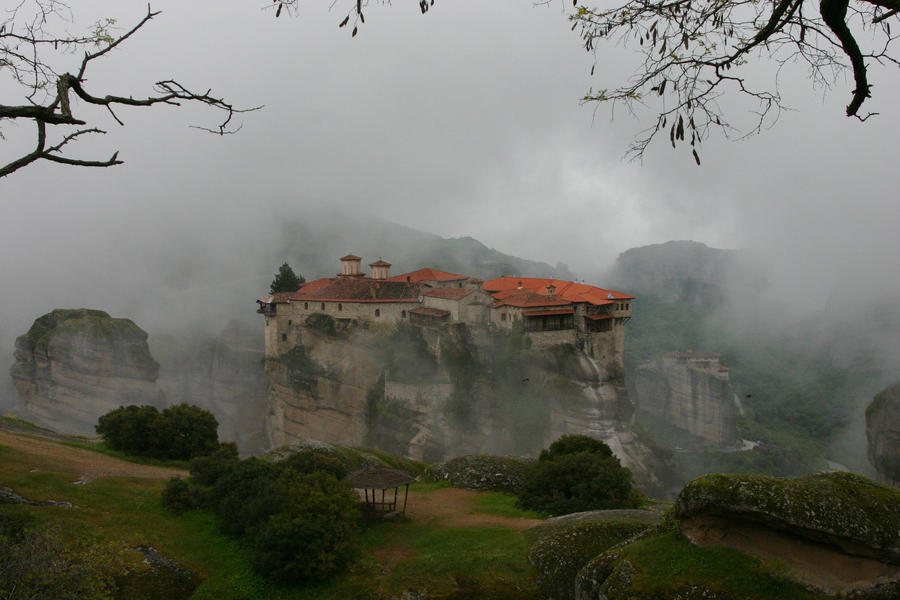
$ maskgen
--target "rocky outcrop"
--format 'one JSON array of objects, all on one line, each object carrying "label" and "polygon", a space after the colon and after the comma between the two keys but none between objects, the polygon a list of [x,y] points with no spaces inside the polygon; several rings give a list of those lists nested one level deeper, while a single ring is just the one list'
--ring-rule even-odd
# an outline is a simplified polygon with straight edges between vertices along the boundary
[{"label": "rocky outcrop", "polygon": [[590,560],[602,552],[651,528],[660,519],[657,513],[641,510],[610,510],[585,512],[549,519],[528,531],[528,537],[533,541],[527,557],[537,572],[541,598],[561,600],[574,597],[577,575]]},{"label": "rocky outcrop", "polygon": [[159,335],[151,341],[152,354],[160,360],[160,374],[157,383],[166,396],[168,404],[188,403],[207,409],[215,415],[219,423],[219,439],[236,442],[241,452],[257,453],[268,449],[265,423],[267,410],[266,399],[266,377],[263,365],[264,350],[256,321],[249,325],[239,321],[233,321],[217,336]]},{"label": "rocky outcrop", "polygon": [[878,600],[900,597],[900,491],[849,473],[832,473],[788,479],[746,475],[708,475],[693,481],[682,490],[671,513],[665,516],[655,528],[646,530],[635,539],[607,550],[590,561],[576,576],[576,598],[616,600],[662,598],[744,600],[767,598],[853,598],[859,600]]},{"label": "rocky outcrop", "polygon": [[533,458],[485,455],[465,455],[430,467],[427,474],[430,479],[449,481],[453,487],[479,491],[496,491],[514,494],[521,490],[528,470],[535,462]]},{"label": "rocky outcrop", "polygon": [[94,427],[99,416],[122,405],[143,404],[163,407],[163,397],[155,382],[159,372],[159,365],[151,356],[147,342],[147,334],[130,320],[111,317],[103,311],[84,309],[58,309],[37,319],[27,333],[16,340],[15,361],[10,372],[15,386],[25,403],[25,409],[32,418],[53,428],[83,435],[94,435]]},{"label": "rocky outcrop", "polygon": [[633,411],[622,377],[613,378],[572,346],[536,350],[514,343],[509,334],[460,324],[443,329],[356,327],[335,330],[303,327],[298,330],[298,343],[289,353],[267,358],[270,445],[278,446],[300,438],[315,438],[350,446],[370,446],[431,463],[466,454],[534,454],[563,434],[585,434],[605,441],[634,475],[635,485],[648,493],[663,495],[667,490],[665,455],[630,430]]},{"label": "rocky outcrop", "polygon": [[660,432],[663,439],[672,439],[674,445],[685,447],[701,446],[726,447],[734,445],[737,440],[736,405],[730,384],[728,369],[720,365],[718,355],[710,353],[692,352],[672,352],[668,356],[637,368],[632,378],[640,420],[656,434],[661,428],[668,431]]},{"label": "rocky outcrop", "polygon": [[892,485],[900,485],[900,381],[877,394],[866,410],[866,432],[868,443],[868,459],[876,469],[881,480]]}]

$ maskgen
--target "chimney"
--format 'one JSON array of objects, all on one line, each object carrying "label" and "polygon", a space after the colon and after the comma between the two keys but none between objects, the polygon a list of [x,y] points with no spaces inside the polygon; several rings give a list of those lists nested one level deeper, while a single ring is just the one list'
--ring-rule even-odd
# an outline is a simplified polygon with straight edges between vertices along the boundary
[{"label": "chimney", "polygon": [[374,280],[384,280],[388,278],[391,264],[381,259],[377,261],[369,264],[371,273],[370,277]]},{"label": "chimney", "polygon": [[341,263],[341,271],[339,276],[346,277],[362,277],[363,275],[361,271],[361,258],[352,254],[348,254],[340,259]]}]

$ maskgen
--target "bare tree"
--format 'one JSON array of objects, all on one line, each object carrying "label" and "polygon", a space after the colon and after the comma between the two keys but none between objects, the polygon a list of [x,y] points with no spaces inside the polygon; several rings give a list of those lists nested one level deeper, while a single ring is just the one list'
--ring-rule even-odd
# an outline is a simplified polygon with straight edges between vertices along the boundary
[{"label": "bare tree", "polygon": [[[628,0],[610,8],[591,8],[582,0],[573,0],[568,14],[573,30],[579,30],[585,50],[595,54],[595,65],[603,63],[597,49],[602,42],[617,42],[640,52],[640,63],[626,83],[615,88],[589,91],[582,100],[587,103],[624,104],[630,111],[643,104],[655,115],[654,123],[638,135],[629,149],[630,157],[639,158],[659,134],[667,135],[673,147],[684,141],[699,165],[698,144],[716,128],[727,136],[755,134],[775,120],[784,107],[776,79],[762,84],[753,83],[746,67],[755,61],[771,61],[779,68],[793,61],[807,66],[814,84],[830,87],[845,71],[852,73],[855,85],[845,114],[864,121],[874,113],[861,114],[860,109],[871,93],[867,67],[873,63],[900,67],[900,61],[892,52],[891,21],[900,15],[900,0],[774,0]],[[356,0],[340,6],[338,16],[340,27],[349,26],[355,37],[370,1]],[[733,126],[725,115],[734,113],[734,94],[751,100],[752,125],[744,128]],[[298,0],[272,0],[278,12],[295,7]],[[433,0],[416,0],[423,14],[433,5]],[[866,32],[866,49],[857,42],[861,32]],[[540,4],[550,4],[555,0],[534,0]]]},{"label": "bare tree", "polygon": [[[217,126],[199,128],[221,135],[235,132],[232,121],[235,114],[258,108],[238,109],[221,98],[211,95],[211,90],[196,92],[171,79],[157,81],[153,87],[154,94],[141,98],[111,94],[100,95],[88,91],[86,75],[89,68],[99,59],[124,43],[159,13],[148,6],[146,14],[138,23],[121,35],[115,36],[111,34],[115,21],[111,19],[100,21],[86,34],[73,36],[55,32],[55,26],[71,17],[68,6],[60,0],[18,0],[18,4],[0,16],[0,71],[6,71],[22,92],[22,105],[0,104],[0,125],[4,119],[33,121],[36,145],[30,152],[23,151],[20,157],[0,167],[0,177],[8,175],[30,164],[40,160],[85,167],[107,167],[123,163],[115,152],[105,160],[82,160],[65,155],[68,146],[84,136],[107,133],[76,115],[75,110],[78,101],[104,107],[119,125],[125,125],[114,111],[119,106],[145,107],[157,104],[178,105],[184,102],[200,103],[222,112],[223,117]],[[83,52],[76,74],[57,71],[54,57]],[[65,132],[51,139],[50,130]]]}]

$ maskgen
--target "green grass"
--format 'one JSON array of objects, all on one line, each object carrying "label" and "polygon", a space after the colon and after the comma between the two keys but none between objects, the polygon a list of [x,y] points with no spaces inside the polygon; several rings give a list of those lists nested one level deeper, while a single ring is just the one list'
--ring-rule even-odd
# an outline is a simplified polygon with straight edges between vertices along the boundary
[{"label": "green grass", "polygon": [[475,512],[514,518],[541,519],[545,518],[549,515],[536,511],[519,508],[516,504],[518,498],[514,495],[501,492],[491,492],[480,495],[476,500],[476,507]]},{"label": "green grass", "polygon": [[717,547],[696,547],[674,531],[660,536],[644,540],[631,545],[624,551],[623,558],[631,561],[640,574],[632,579],[631,590],[636,594],[658,594],[662,597],[669,597],[677,590],[685,590],[691,586],[702,585],[716,592],[748,600],[820,600],[828,597],[810,592],[802,585],[784,580],[784,567],[779,563],[768,564],[733,549]]},{"label": "green grass", "polygon": [[[408,589],[428,589],[431,598],[466,593],[479,598],[533,598],[536,587],[527,558],[528,543],[520,532],[501,528],[449,528],[403,520],[375,523],[363,529],[360,534],[361,558],[349,573],[317,586],[282,586],[263,579],[254,572],[250,562],[251,546],[248,541],[221,534],[217,516],[206,510],[193,510],[176,517],[162,506],[160,494],[166,481],[131,478],[101,478],[84,485],[73,485],[78,473],[56,472],[51,460],[9,447],[0,447],[0,481],[28,499],[67,501],[79,506],[73,508],[2,505],[0,512],[32,515],[35,527],[50,527],[60,531],[67,540],[109,544],[138,561],[138,554],[126,551],[137,546],[151,546],[195,572],[203,580],[190,598],[197,600],[350,600],[398,597]],[[379,557],[390,551],[399,552],[399,558],[391,563],[387,574]],[[445,483],[414,484],[413,488],[422,491],[443,489]]]}]

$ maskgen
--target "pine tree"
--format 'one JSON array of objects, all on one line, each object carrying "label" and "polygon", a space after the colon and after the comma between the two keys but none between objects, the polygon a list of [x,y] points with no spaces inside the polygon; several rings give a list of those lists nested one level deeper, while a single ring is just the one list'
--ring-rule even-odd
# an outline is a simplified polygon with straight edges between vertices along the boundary
[{"label": "pine tree", "polygon": [[292,292],[297,290],[305,281],[304,277],[296,275],[290,266],[285,262],[280,266],[278,271],[270,286],[270,293],[285,292]]}]

